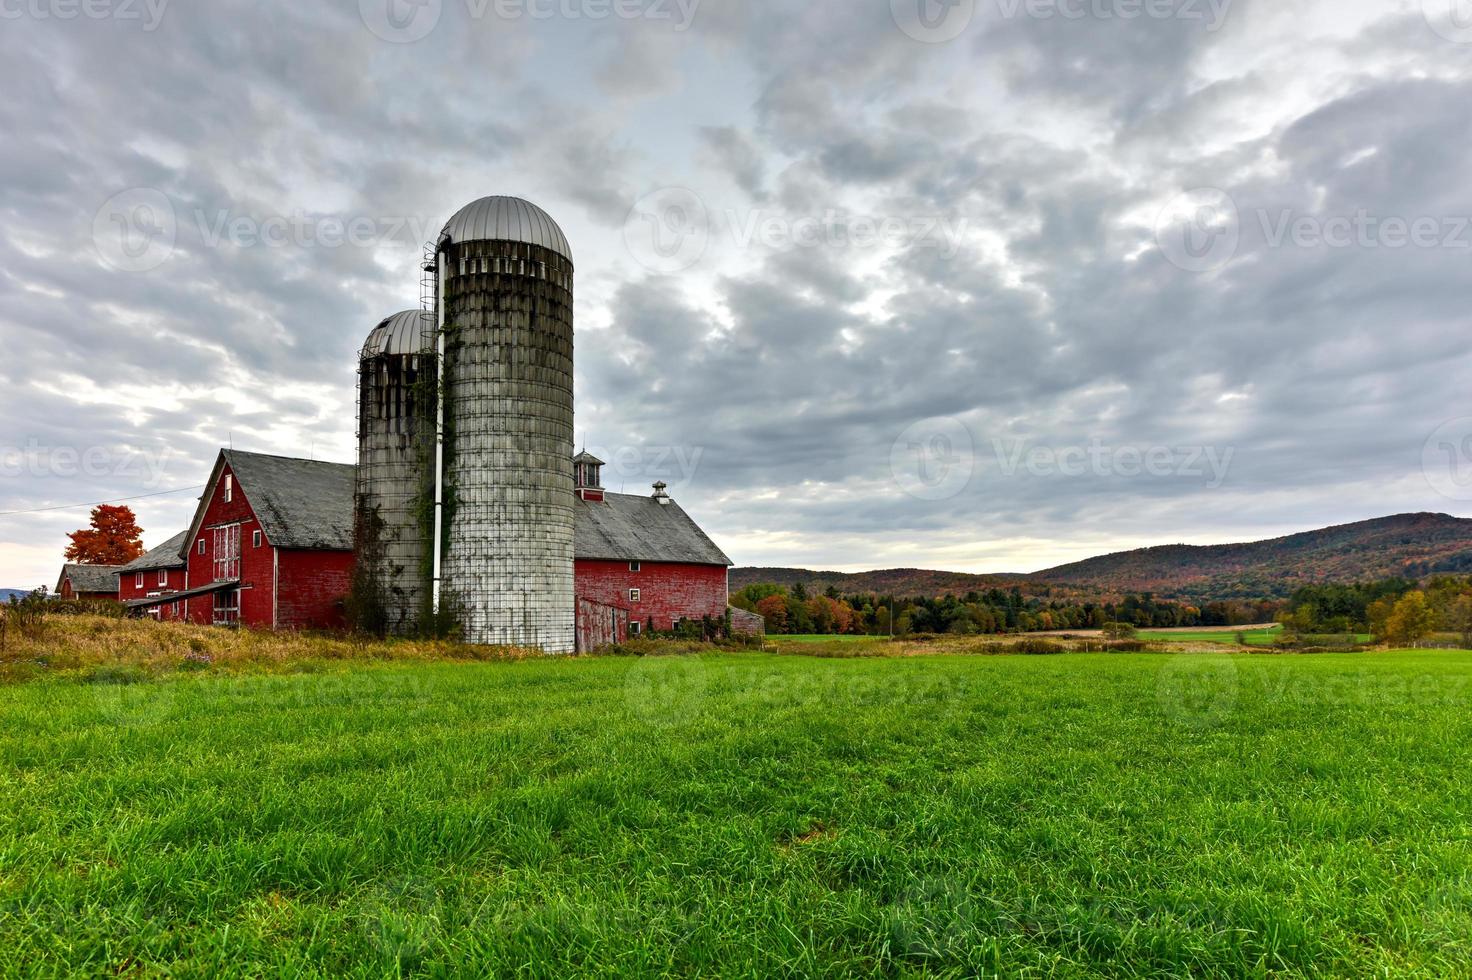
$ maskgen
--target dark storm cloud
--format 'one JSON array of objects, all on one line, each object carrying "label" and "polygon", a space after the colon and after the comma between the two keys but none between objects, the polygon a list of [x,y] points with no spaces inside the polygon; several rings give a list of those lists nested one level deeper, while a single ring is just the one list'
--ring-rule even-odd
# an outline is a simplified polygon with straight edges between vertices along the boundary
[{"label": "dark storm cloud", "polygon": [[[1025,5],[978,4],[975,20],[950,44],[922,44],[898,29],[887,6],[704,2],[689,25],[483,18],[452,2],[423,41],[387,44],[365,29],[354,5],[170,5],[156,32],[114,21],[15,21],[4,34],[0,224],[0,401],[13,445],[166,455],[165,488],[195,483],[225,440],[247,448],[351,458],[353,351],[382,315],[417,304],[420,245],[458,205],[485,192],[533,195],[570,229],[579,274],[578,433],[592,444],[626,453],[614,477],[630,491],[665,477],[740,562],[1028,567],[1039,540],[1091,550],[1172,538],[1242,537],[1394,511],[1465,506],[1431,493],[1420,473],[1422,446],[1468,385],[1469,248],[1305,244],[1277,234],[1296,218],[1316,226],[1354,215],[1453,222],[1472,213],[1466,182],[1472,47],[1440,39],[1415,11],[1287,8],[1235,0],[1220,22],[1028,16]],[[692,186],[710,214],[710,242],[696,262],[673,274],[649,274],[625,248],[622,225],[639,195],[670,182]],[[113,269],[93,244],[93,221],[106,200],[131,187],[162,192],[178,221],[173,253],[148,272]],[[1157,214],[1180,191],[1214,187],[1235,203],[1239,240],[1230,261],[1198,273],[1179,266],[1157,241]],[[144,493],[144,476],[104,471],[3,477],[0,510]],[[905,492],[906,440],[928,438],[940,418],[963,427],[968,478],[947,495]],[[1118,450],[1156,447],[1231,452],[1223,477],[1122,473]],[[253,229],[299,221],[309,234],[357,217],[375,229],[360,245],[217,240],[222,216]],[[1068,451],[1097,445],[1116,469],[1073,476],[1017,463],[1032,449]],[[0,539],[25,550],[55,546],[77,514],[0,523]],[[911,223],[897,241],[856,244],[853,230],[887,220]],[[160,528],[187,520],[188,499],[139,505]],[[780,231],[824,228],[812,242],[739,238],[765,221]]]}]

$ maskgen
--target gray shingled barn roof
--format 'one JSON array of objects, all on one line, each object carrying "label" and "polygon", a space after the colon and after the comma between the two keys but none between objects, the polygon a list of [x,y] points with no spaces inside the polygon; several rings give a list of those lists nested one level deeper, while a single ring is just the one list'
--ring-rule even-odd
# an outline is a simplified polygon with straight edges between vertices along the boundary
[{"label": "gray shingled barn roof", "polygon": [[221,452],[272,546],[284,548],[348,550],[353,549],[353,505],[356,467],[351,465],[266,455],[226,449]]},{"label": "gray shingled barn roof", "polygon": [[65,564],[58,582],[58,593],[63,579],[70,579],[74,592],[111,592],[116,593],[118,588],[117,575],[123,566],[87,564],[70,564]]},{"label": "gray shingled barn roof", "polygon": [[[229,464],[272,545],[280,547],[351,550],[355,467],[349,464],[335,464],[222,449],[222,458]],[[676,502],[661,505],[654,497],[608,493],[601,502],[575,498],[575,558],[625,561],[678,562],[731,566],[731,561]],[[218,470],[211,479],[218,482]]]},{"label": "gray shingled barn roof", "polygon": [[185,530],[178,533],[169,539],[133,561],[121,567],[119,572],[128,573],[166,568],[175,568],[186,567],[186,559],[181,555],[189,531]]},{"label": "gray shingled barn roof", "polygon": [[607,493],[601,502],[575,498],[575,556],[579,559],[600,559],[624,561],[679,562],[730,566],[732,562],[676,503],[661,504],[653,497]]}]

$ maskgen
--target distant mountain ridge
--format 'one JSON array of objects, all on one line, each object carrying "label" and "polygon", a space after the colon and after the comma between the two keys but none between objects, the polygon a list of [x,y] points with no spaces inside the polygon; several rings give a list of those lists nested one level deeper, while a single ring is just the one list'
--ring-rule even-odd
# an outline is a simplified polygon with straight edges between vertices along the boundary
[{"label": "distant mountain ridge", "polygon": [[733,591],[753,582],[802,583],[809,591],[833,586],[846,593],[874,593],[910,596],[954,594],[1018,586],[1031,595],[1041,592],[1062,596],[1108,596],[1144,592],[1183,600],[1243,599],[1283,597],[1300,585],[1315,582],[1349,582],[1400,576],[1416,579],[1435,574],[1472,574],[1472,520],[1438,513],[1412,513],[1335,526],[1255,542],[1203,546],[1163,545],[1104,555],[1030,573],[973,574],[908,568],[854,573],[838,573],[786,568],[734,568],[730,574]]},{"label": "distant mountain ridge", "polygon": [[12,596],[23,596],[32,590],[20,589],[13,589],[5,588],[0,590],[0,604],[8,603]]}]

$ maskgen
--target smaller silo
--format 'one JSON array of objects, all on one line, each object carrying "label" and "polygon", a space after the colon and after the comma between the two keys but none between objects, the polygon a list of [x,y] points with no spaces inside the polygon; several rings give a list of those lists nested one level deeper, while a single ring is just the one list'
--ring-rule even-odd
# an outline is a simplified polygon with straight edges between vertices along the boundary
[{"label": "smaller silo", "polygon": [[382,320],[369,334],[359,355],[358,457],[356,505],[358,564],[354,601],[366,625],[374,625],[400,635],[413,633],[424,619],[429,577],[427,553],[432,517],[432,503],[426,481],[433,450],[433,314],[408,309]]}]

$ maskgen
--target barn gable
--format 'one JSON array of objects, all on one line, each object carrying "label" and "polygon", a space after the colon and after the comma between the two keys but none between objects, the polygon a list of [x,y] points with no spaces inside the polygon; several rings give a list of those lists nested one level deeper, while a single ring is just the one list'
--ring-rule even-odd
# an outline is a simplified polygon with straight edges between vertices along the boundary
[{"label": "barn gable", "polygon": [[185,540],[193,540],[198,534],[210,500],[219,487],[221,475],[227,467],[251,505],[251,509],[270,543],[278,548],[345,551],[353,549],[353,500],[356,466],[222,449]]}]

